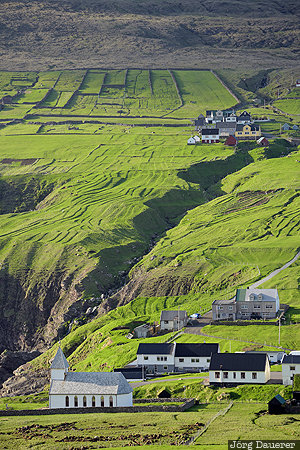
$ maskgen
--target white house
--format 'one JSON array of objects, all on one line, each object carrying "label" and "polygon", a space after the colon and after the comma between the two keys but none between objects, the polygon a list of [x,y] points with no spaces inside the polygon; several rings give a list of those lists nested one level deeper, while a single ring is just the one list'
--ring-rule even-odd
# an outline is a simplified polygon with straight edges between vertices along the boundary
[{"label": "white house", "polygon": [[194,372],[208,371],[212,355],[219,352],[219,344],[215,343],[175,343],[176,345],[174,359],[175,372]]},{"label": "white house", "polygon": [[163,331],[177,331],[181,329],[186,326],[188,320],[188,316],[186,311],[178,310],[174,310],[176,311],[163,311],[161,312],[160,321],[160,329]]},{"label": "white house", "polygon": [[219,129],[215,128],[208,128],[204,129],[203,127],[202,132],[202,143],[215,143],[219,142]]},{"label": "white house", "polygon": [[137,361],[138,367],[143,367],[145,373],[183,372],[196,372],[207,371],[209,367],[211,358],[214,353],[219,352],[219,344],[215,343],[175,343],[141,343],[138,348],[137,355]]},{"label": "white house", "polygon": [[293,379],[295,374],[300,374],[300,355],[290,354],[284,357],[282,363],[282,376],[283,384],[286,385],[292,385],[293,383]]},{"label": "white house", "polygon": [[49,395],[49,408],[52,409],[60,408],[111,407],[132,406],[132,388],[121,372],[68,372],[69,365],[60,347],[59,348],[51,365],[51,381]]},{"label": "white house", "polygon": [[212,355],[209,370],[209,381],[211,385],[226,385],[249,384],[265,384],[270,378],[270,367],[269,360],[266,354],[230,353],[216,353]]},{"label": "white house", "polygon": [[201,141],[199,136],[197,135],[194,136],[189,138],[187,142],[188,145],[194,145],[200,143],[200,141]]}]

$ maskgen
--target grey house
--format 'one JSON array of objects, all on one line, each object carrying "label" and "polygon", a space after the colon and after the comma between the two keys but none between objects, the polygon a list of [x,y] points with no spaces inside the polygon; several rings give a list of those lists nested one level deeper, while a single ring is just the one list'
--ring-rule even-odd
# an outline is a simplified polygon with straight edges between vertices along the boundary
[{"label": "grey house", "polygon": [[181,329],[186,326],[188,320],[188,316],[186,311],[176,310],[174,311],[163,311],[161,312],[160,321],[160,328],[163,332],[164,330],[168,331],[176,331]]},{"label": "grey house", "polygon": [[148,324],[144,324],[139,326],[135,328],[134,329],[134,337],[137,338],[145,338],[149,337],[151,333],[151,329],[152,327]]},{"label": "grey house", "polygon": [[234,320],[243,319],[247,320],[252,319],[270,319],[275,318],[280,307],[278,293],[277,289],[270,289],[248,288],[246,289],[237,289],[235,298],[228,301],[224,300],[215,300],[212,304],[212,308],[213,320]]},{"label": "grey house", "polygon": [[236,122],[219,122],[218,125],[219,133],[220,137],[226,137],[234,134],[236,130]]}]

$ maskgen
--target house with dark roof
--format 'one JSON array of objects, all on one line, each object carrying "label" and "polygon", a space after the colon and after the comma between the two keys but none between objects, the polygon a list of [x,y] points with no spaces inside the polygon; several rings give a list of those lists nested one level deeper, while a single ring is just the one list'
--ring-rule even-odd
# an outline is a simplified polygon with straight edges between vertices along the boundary
[{"label": "house with dark roof", "polygon": [[188,320],[188,316],[186,311],[178,310],[174,310],[176,311],[163,311],[161,312],[160,321],[160,329],[163,331],[177,331],[181,329],[186,326]]},{"label": "house with dark roof", "polygon": [[206,123],[210,124],[214,124],[218,122],[222,122],[224,119],[224,112],[221,110],[207,110],[206,113],[206,117],[205,119]]},{"label": "house with dark roof", "polygon": [[227,385],[232,386],[240,384],[265,384],[270,378],[270,366],[268,358],[266,354],[227,353],[216,353],[212,355],[209,370],[209,379],[210,385]]},{"label": "house with dark roof", "polygon": [[247,320],[254,319],[275,319],[280,308],[279,298],[277,289],[246,288],[248,289],[237,289],[235,298],[228,300],[215,300],[212,304],[212,314],[213,320],[236,320],[243,319]]},{"label": "house with dark roof", "polygon": [[212,354],[219,352],[219,344],[215,343],[176,343],[175,356],[175,371],[180,372],[207,371],[209,367]]},{"label": "house with dark roof", "polygon": [[286,385],[292,385],[293,383],[294,377],[296,374],[300,374],[300,354],[289,354],[284,357],[282,363],[282,376],[283,384]]},{"label": "house with dark roof", "polygon": [[261,129],[259,125],[247,124],[238,123],[236,126],[235,137],[239,139],[245,139],[249,140],[254,139],[261,137]]},{"label": "house with dark roof", "polygon": [[201,135],[202,133],[202,143],[218,143],[219,141],[219,129],[217,128],[202,128]]},{"label": "house with dark roof", "polygon": [[176,349],[175,343],[140,343],[137,352],[137,363],[138,367],[144,367],[146,373],[155,373],[174,372],[174,368],[175,347]]},{"label": "house with dark roof", "polygon": [[269,359],[270,364],[281,364],[281,363],[283,359],[286,354],[284,351],[280,350],[258,351],[254,351],[254,350],[252,351],[247,351],[244,353],[263,353],[267,355]]},{"label": "house with dark roof", "polygon": [[205,126],[206,122],[205,123],[205,118],[203,114],[200,114],[196,120],[195,118],[195,126],[197,130],[200,126],[201,127]]},{"label": "house with dark roof", "polygon": [[68,372],[69,365],[60,347],[59,347],[51,365],[51,381],[49,395],[49,409],[61,408],[94,407],[109,407],[132,406],[132,388],[127,381],[122,373],[104,372]]},{"label": "house with dark roof", "polygon": [[252,122],[251,116],[247,111],[243,111],[238,117],[237,115],[237,123],[240,124],[248,124]]},{"label": "house with dark roof", "polygon": [[211,358],[214,353],[219,352],[219,344],[193,343],[175,343],[141,343],[138,348],[137,355],[137,361],[138,367],[144,367],[145,373],[183,372],[199,372],[208,370]]}]

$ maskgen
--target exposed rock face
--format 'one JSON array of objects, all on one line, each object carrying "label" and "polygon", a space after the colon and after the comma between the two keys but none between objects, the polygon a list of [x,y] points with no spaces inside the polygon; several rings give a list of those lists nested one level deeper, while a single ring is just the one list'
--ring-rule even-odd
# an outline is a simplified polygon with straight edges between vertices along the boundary
[{"label": "exposed rock face", "polygon": [[37,357],[40,353],[36,351],[30,353],[22,352],[14,352],[5,350],[1,353],[0,358],[0,388],[3,382],[13,375],[13,373],[19,366],[24,364],[28,362]]},{"label": "exposed rock face", "polygon": [[21,366],[13,372],[13,376],[8,379],[4,382],[0,391],[0,397],[9,397],[19,395],[27,395],[42,391],[47,384],[49,384],[50,380],[49,370],[47,369],[31,371],[28,363]]}]

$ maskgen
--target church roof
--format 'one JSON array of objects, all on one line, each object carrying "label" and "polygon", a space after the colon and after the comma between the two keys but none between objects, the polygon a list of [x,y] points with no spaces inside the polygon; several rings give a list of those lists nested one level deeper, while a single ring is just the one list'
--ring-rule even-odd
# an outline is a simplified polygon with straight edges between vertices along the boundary
[{"label": "church roof", "polygon": [[66,375],[64,380],[52,380],[49,394],[78,395],[104,395],[127,394],[132,392],[132,388],[127,381],[122,373],[118,372],[68,372]]},{"label": "church roof", "polygon": [[66,359],[64,354],[60,347],[59,347],[55,356],[53,360],[51,365],[51,369],[62,369],[69,368],[69,365],[67,359]]}]

